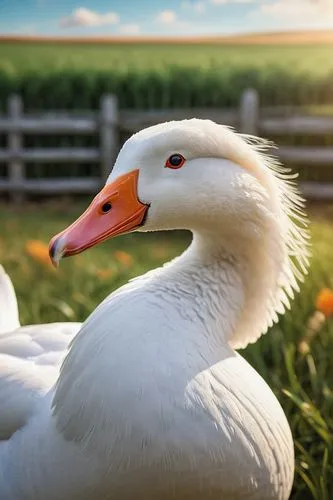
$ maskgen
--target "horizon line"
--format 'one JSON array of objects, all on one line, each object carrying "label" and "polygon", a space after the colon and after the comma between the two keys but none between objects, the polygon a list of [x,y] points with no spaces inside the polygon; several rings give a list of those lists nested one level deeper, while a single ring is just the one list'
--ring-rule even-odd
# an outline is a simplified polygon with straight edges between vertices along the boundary
[{"label": "horizon line", "polygon": [[333,29],[319,30],[307,30],[301,30],[250,32],[244,33],[201,35],[187,35],[175,37],[159,35],[138,35],[78,36],[46,35],[30,34],[21,35],[13,34],[0,34],[0,42],[36,42],[75,43],[117,43],[121,44],[134,43],[168,43],[172,44],[201,43],[272,43],[290,43],[294,42],[303,43],[333,43]]}]

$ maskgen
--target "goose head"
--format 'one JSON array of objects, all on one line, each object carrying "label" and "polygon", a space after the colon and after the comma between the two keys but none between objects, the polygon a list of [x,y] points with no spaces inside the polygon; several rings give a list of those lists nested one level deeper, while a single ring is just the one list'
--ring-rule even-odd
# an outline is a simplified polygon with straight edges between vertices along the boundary
[{"label": "goose head", "polygon": [[[246,259],[246,267],[252,270],[246,280],[262,281],[261,291],[266,293],[262,315],[263,319],[261,333],[276,320],[276,312],[283,312],[293,289],[297,289],[297,280],[305,272],[307,265],[307,232],[302,226],[306,222],[302,213],[303,202],[291,180],[289,174],[272,158],[264,152],[270,146],[258,138],[237,134],[229,128],[207,120],[191,119],[160,124],[143,130],[132,136],[125,144],[121,150],[104,187],[81,217],[50,242],[50,257],[56,264],[60,258],[76,254],[108,238],[131,231],[150,231],[176,229],[189,229],[206,245],[206,251],[224,248],[235,258]],[[235,346],[244,346],[247,342],[239,341]],[[259,334],[252,335],[251,340],[258,338]]]}]

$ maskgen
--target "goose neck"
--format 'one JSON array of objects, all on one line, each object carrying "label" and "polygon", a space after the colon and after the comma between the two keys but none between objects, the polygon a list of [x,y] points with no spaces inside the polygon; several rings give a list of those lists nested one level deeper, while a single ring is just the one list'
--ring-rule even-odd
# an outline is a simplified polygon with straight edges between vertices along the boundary
[{"label": "goose neck", "polygon": [[190,247],[179,257],[166,266],[161,282],[165,292],[164,299],[169,295],[177,303],[176,307],[189,310],[193,320],[199,320],[205,331],[220,341],[227,341],[232,337],[235,330],[244,305],[244,295],[241,262],[225,248],[224,243],[213,235],[204,234],[194,234]]}]

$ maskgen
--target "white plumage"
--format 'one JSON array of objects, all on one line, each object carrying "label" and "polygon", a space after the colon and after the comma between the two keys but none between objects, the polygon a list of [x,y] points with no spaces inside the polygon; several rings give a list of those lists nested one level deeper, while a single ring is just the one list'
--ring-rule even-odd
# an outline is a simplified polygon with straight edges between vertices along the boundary
[{"label": "white plumage", "polygon": [[78,331],[81,325],[80,323],[63,323],[45,324],[20,327],[17,300],[13,285],[9,277],[5,272],[2,266],[0,266],[0,440],[7,440],[20,428],[25,425],[38,407],[39,402],[45,395],[58,378],[60,365],[65,355],[69,342]]},{"label": "white plumage", "polygon": [[[288,499],[294,471],[294,454],[291,433],[282,409],[269,387],[246,361],[233,350],[258,339],[284,309],[307,265],[307,234],[303,228],[302,201],[282,168],[264,153],[264,143],[238,135],[227,128],[209,121],[189,120],[162,124],[139,132],[125,144],[106,183],[111,186],[122,175],[138,169],[137,193],[139,200],[149,206],[141,231],[184,228],[193,231],[193,242],[183,255],[167,265],[132,281],[105,299],[86,321],[76,336],[77,325],[57,325],[20,328],[0,336],[0,381],[0,430],[4,440],[0,445],[0,498],[4,500],[147,499]],[[187,163],[178,170],[164,168],[166,159],[175,152],[184,155]],[[58,375],[58,366],[71,339],[69,350]]]},{"label": "white plumage", "polygon": [[19,319],[18,308],[15,291],[11,281],[9,277],[6,273],[2,266],[0,264],[0,329],[0,333],[5,332],[12,330],[20,326]]}]

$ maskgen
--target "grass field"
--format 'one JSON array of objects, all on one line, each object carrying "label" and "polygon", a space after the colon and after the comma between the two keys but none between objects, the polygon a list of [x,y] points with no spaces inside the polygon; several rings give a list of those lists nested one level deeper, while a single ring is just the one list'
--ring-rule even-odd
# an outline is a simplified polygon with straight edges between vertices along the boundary
[{"label": "grass field", "polygon": [[269,45],[261,44],[240,45],[210,44],[161,44],[155,45],[151,43],[115,44],[86,44],[42,42],[38,43],[1,41],[0,46],[0,68],[12,74],[21,74],[31,70],[37,70],[43,73],[68,69],[75,69],[123,71],[136,69],[141,70],[155,69],[161,70],[169,66],[192,67],[205,69],[216,66],[220,68],[227,67],[235,68],[250,67],[254,69],[260,69],[267,66],[279,67],[291,73],[306,72],[312,75],[325,75],[333,71],[333,43],[312,45],[312,44]]},{"label": "grass field", "polygon": [[[308,354],[300,352],[299,345],[306,331],[306,323],[313,313],[316,294],[323,287],[333,287],[333,261],[332,257],[333,237],[333,209],[326,206],[324,218],[322,210],[312,210],[313,259],[310,272],[291,309],[269,333],[243,353],[268,382],[281,401],[292,428],[295,441],[297,467],[292,498],[299,500],[315,499],[328,500],[332,499],[333,483],[333,361],[333,319],[327,321],[323,328],[309,345]],[[75,320],[83,320],[106,295],[132,277],[158,266],[181,252],[191,240],[187,233],[133,234],[114,239],[79,256],[64,260],[58,272],[48,265],[46,249],[26,243],[33,238],[47,243],[51,236],[62,229],[82,211],[82,205],[57,204],[26,206],[23,211],[5,206],[0,206],[0,261],[12,276],[19,299],[22,323]]]},{"label": "grass field", "polygon": [[120,108],[135,108],[139,109],[191,107],[229,107],[238,106],[241,94],[247,87],[254,87],[259,91],[262,105],[303,105],[332,105],[333,93],[333,36],[328,43],[299,44],[253,44],[197,43],[193,44],[143,43],[84,43],[41,41],[12,41],[0,40],[0,112],[6,110],[8,97],[16,91],[23,97],[26,110],[89,109],[98,109],[101,94],[110,93],[117,95]]}]

